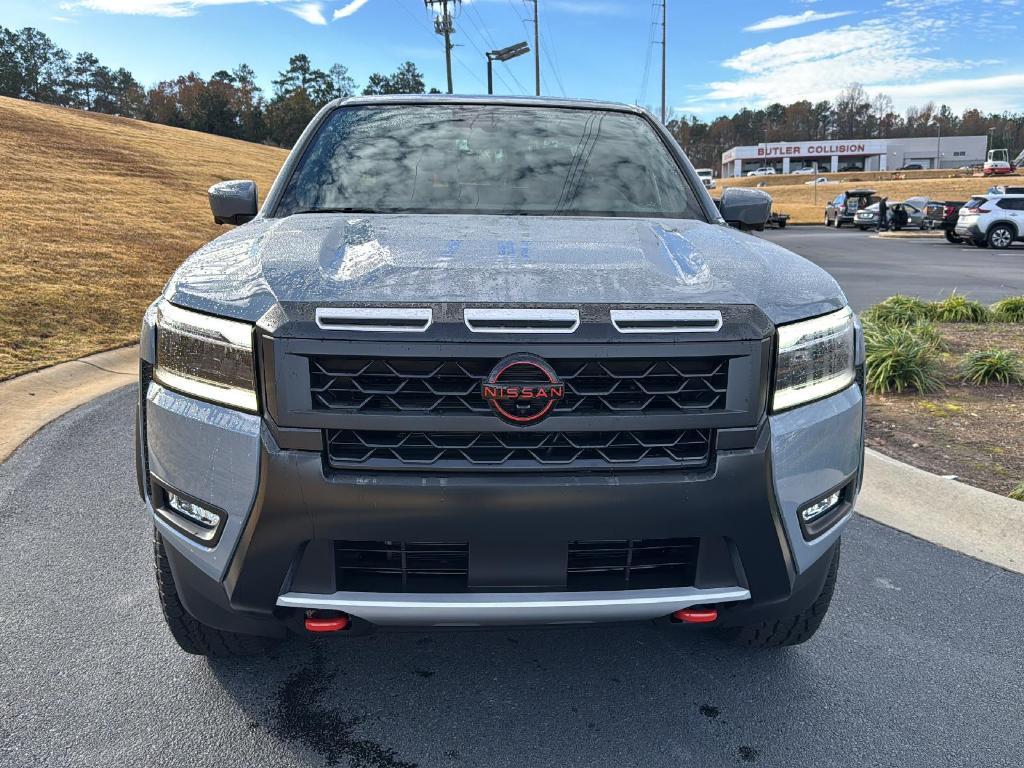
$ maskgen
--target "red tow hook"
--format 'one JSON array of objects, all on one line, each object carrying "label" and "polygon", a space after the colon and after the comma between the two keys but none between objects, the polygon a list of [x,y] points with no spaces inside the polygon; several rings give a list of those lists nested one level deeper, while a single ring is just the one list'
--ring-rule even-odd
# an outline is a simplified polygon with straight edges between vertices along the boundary
[{"label": "red tow hook", "polygon": [[688,623],[711,623],[717,620],[718,616],[717,608],[713,606],[706,606],[702,607],[694,607],[677,610],[671,614],[673,621]]},{"label": "red tow hook", "polygon": [[348,629],[351,625],[350,618],[345,614],[341,614],[329,616],[321,616],[312,611],[308,611],[304,621],[305,630],[317,633],[329,633],[341,631]]}]

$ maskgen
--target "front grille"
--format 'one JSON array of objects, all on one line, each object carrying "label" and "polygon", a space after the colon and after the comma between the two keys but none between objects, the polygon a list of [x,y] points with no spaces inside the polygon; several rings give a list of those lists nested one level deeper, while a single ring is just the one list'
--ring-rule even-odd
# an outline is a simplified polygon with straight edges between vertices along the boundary
[{"label": "front grille", "polygon": [[343,591],[388,592],[463,592],[467,590],[468,567],[468,543],[449,543],[378,541],[335,541],[335,566],[337,589]]},{"label": "front grille", "polygon": [[[489,407],[480,395],[481,385],[500,358],[450,359],[420,358],[312,357],[309,361],[313,409],[356,414],[459,414],[488,413]],[[683,411],[712,411],[725,409],[728,358],[671,358],[667,359],[547,360],[567,387],[564,399],[556,406],[554,413],[579,415],[677,413]]]},{"label": "front grille", "polygon": [[570,542],[568,551],[567,588],[571,590],[592,590],[647,589],[694,586],[699,542],[699,538],[675,538],[670,539],[618,540],[587,540]]},{"label": "front grille", "polygon": [[689,430],[596,432],[409,432],[362,430],[326,430],[328,463],[337,469],[371,466],[380,469],[410,467],[443,469],[493,468],[526,470],[542,468],[557,469],[571,464],[573,469],[648,468],[668,467],[692,469],[706,467],[711,460],[712,430],[695,429]]}]

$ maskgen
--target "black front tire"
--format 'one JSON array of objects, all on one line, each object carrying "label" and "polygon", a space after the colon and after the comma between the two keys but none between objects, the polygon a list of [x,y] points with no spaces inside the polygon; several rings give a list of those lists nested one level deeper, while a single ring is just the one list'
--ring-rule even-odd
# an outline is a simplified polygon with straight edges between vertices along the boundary
[{"label": "black front tire", "polygon": [[271,642],[266,638],[217,630],[197,620],[186,610],[179,597],[162,537],[154,529],[154,559],[156,581],[163,617],[172,636],[182,650],[192,655],[225,657],[258,655],[267,652]]},{"label": "black front tire", "polygon": [[960,244],[964,241],[960,237],[956,235],[950,230],[945,230],[945,237],[948,242],[952,244]]},{"label": "black front tire", "polygon": [[990,248],[1002,250],[1009,248],[1015,238],[1015,232],[1009,227],[1005,225],[997,225],[991,228],[987,236],[987,243]]},{"label": "black front tire", "polygon": [[741,645],[756,648],[776,648],[801,644],[813,637],[820,627],[828,610],[834,593],[840,558],[840,542],[836,542],[828,571],[820,592],[811,605],[805,610],[795,615],[764,621],[754,624],[723,630],[725,637]]}]

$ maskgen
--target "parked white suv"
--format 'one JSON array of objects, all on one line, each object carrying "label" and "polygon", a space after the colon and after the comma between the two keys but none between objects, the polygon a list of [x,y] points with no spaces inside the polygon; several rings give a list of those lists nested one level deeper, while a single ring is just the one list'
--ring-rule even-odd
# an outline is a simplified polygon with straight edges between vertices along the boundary
[{"label": "parked white suv", "polygon": [[697,175],[700,179],[706,189],[714,189],[716,185],[713,169],[707,168],[697,168],[695,170]]},{"label": "parked white suv", "polygon": [[979,247],[989,247],[1006,250],[1014,241],[1024,241],[1024,194],[995,195],[975,196],[960,210],[954,233]]},{"label": "parked white suv", "polygon": [[767,166],[763,167],[760,167],[754,170],[750,171],[746,174],[748,177],[761,176],[776,175],[776,170],[772,167]]}]

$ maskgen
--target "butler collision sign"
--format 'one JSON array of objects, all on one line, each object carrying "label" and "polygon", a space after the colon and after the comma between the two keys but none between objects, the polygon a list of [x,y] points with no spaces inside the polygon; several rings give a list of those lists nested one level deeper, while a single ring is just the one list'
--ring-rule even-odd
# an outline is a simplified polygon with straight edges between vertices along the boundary
[{"label": "butler collision sign", "polygon": [[761,166],[772,166],[777,172],[788,173],[801,167],[812,166],[822,172],[836,172],[848,168],[865,171],[884,171],[898,168],[909,163],[919,164],[926,168],[952,168],[984,162],[986,147],[986,136],[942,137],[934,136],[911,138],[862,139],[762,143],[755,146],[739,146],[728,150],[722,154],[721,177],[740,176]]},{"label": "butler collision sign", "polygon": [[757,146],[757,157],[771,157],[825,155],[837,155],[866,154],[867,142],[858,143],[811,143],[777,144]]}]

